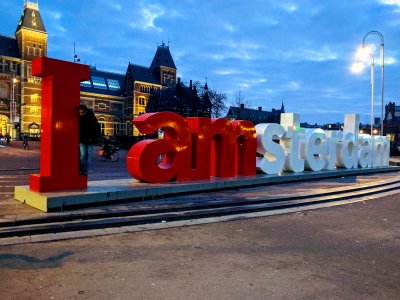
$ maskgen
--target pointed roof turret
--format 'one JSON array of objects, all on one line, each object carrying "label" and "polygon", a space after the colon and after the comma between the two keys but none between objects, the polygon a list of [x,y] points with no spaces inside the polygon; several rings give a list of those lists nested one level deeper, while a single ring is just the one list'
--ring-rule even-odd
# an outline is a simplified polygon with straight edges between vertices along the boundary
[{"label": "pointed roof turret", "polygon": [[24,8],[17,27],[16,32],[23,28],[46,33],[46,31],[39,11],[38,4],[38,0],[25,0],[25,3]]},{"label": "pointed roof turret", "polygon": [[285,111],[283,101],[282,102],[281,109],[281,113],[285,113]]},{"label": "pointed roof turret", "polygon": [[152,69],[157,68],[162,66],[176,69],[176,67],[169,49],[169,46],[162,42],[162,44],[157,47],[157,50],[150,67]]},{"label": "pointed roof turret", "polygon": [[204,90],[208,91],[208,87],[207,80],[204,87]]}]

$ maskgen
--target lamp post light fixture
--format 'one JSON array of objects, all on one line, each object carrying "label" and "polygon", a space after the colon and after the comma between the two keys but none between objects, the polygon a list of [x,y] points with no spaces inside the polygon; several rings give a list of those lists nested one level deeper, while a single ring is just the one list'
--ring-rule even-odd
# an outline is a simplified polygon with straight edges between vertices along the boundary
[{"label": "lamp post light fixture", "polygon": [[74,43],[74,56],[73,54],[74,63],[79,62],[80,62],[80,59],[76,53],[75,48],[75,41]]},{"label": "lamp post light fixture", "polygon": [[16,137],[15,132],[16,113],[16,90],[15,86],[18,80],[14,77],[12,79],[12,89],[10,105],[10,123],[11,135],[14,139]]},{"label": "lamp post light fixture", "polygon": [[[373,135],[374,115],[374,87],[375,83],[374,76],[374,56],[370,53],[369,53],[371,60],[371,115],[370,120],[371,124],[370,125],[370,134]],[[352,72],[356,73],[360,73],[364,70],[364,65],[360,62],[358,57],[360,53],[357,53],[357,59],[356,63],[352,65],[351,70]]]},{"label": "lamp post light fixture", "polygon": [[381,130],[380,134],[383,135],[383,119],[384,113],[383,115],[384,103],[384,38],[381,32],[377,31],[369,31],[368,34],[367,32],[363,38],[362,48],[366,47],[365,42],[369,35],[378,35],[380,39],[380,57],[381,77],[381,121],[380,119],[381,126]]}]

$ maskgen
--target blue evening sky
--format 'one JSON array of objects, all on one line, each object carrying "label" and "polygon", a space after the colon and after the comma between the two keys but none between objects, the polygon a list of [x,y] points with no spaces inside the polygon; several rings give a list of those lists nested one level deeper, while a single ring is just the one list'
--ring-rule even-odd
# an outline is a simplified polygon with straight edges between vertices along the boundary
[{"label": "blue evening sky", "polygon": [[[385,37],[385,102],[398,100],[400,93],[400,81],[398,48],[400,39],[400,0],[326,0],[322,1],[222,0],[201,1],[197,0],[155,0],[151,1],[141,0],[39,0],[39,7],[48,35],[48,56],[65,60],[73,60],[73,43],[82,62],[96,65],[98,69],[125,73],[128,62],[149,67],[158,43],[169,42],[171,52],[178,70],[178,75],[185,83],[192,79],[204,83],[207,77],[210,88],[223,92],[231,99],[239,92],[255,107],[261,106],[266,110],[280,107],[283,100],[286,111],[300,113],[302,122],[316,123],[341,122],[345,113],[359,113],[361,122],[369,123],[371,107],[371,89],[369,60],[363,74],[357,75],[350,72],[350,66],[355,60],[355,53],[366,33],[372,30],[379,30]],[[24,0],[0,1],[0,34],[13,36],[24,4]],[[374,49],[375,63],[375,105],[376,117],[380,116],[381,90],[378,36],[370,36],[367,41]]]}]

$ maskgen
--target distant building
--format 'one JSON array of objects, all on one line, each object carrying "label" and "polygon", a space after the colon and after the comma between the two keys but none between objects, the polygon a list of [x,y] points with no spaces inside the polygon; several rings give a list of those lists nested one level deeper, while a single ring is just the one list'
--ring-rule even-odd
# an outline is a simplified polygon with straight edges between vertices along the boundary
[{"label": "distant building", "polygon": [[81,103],[94,111],[101,128],[101,136],[115,136],[124,135],[125,131],[124,100],[122,89],[124,82],[124,75],[115,73],[97,70],[97,67],[90,66],[90,79],[81,83],[81,90],[80,95]]},{"label": "distant building", "polygon": [[150,67],[141,66],[129,63],[125,77],[125,113],[127,125],[127,134],[136,136],[140,134],[137,129],[133,127],[132,120],[136,117],[146,112],[146,107],[152,92],[172,86],[176,84],[176,74],[177,70],[168,46],[163,43],[157,47],[157,50]]},{"label": "distant building", "polygon": [[[26,0],[14,37],[0,36],[0,133],[10,132],[14,138],[21,132],[27,133],[32,137],[40,136],[41,120],[41,78],[32,76],[31,61],[40,56],[47,56],[47,33],[39,9],[37,1]],[[94,111],[101,125],[103,135],[109,135],[120,134],[124,133],[124,122],[123,109],[124,99],[122,94],[123,74],[116,74],[97,70],[94,66],[90,68],[90,80],[81,83],[81,101]]]},{"label": "distant building", "polygon": [[383,134],[389,137],[390,143],[390,148],[391,154],[400,154],[399,148],[400,144],[400,106],[396,106],[395,102],[389,102],[385,107],[385,116],[383,124],[384,124],[384,130]]},{"label": "distant building", "polygon": [[24,9],[20,18],[15,32],[14,37],[0,36],[0,133],[9,132],[13,138],[17,137],[17,132],[16,128],[20,127],[22,132],[28,132],[34,135],[39,135],[40,125],[41,79],[31,75],[31,62],[34,58],[47,55],[47,33],[38,9],[37,1],[25,1]]},{"label": "distant building", "polygon": [[208,87],[206,83],[203,95],[199,96],[196,87],[193,87],[191,80],[189,87],[185,86],[178,77],[177,85],[161,90],[154,90],[151,94],[146,109],[147,112],[171,111],[172,112],[177,113],[185,117],[211,117],[211,103],[208,94]]},{"label": "distant building", "polygon": [[239,107],[230,106],[228,110],[226,118],[233,120],[246,120],[250,121],[255,125],[262,123],[280,123],[280,115],[285,112],[284,106],[283,102],[280,110],[273,109],[270,111],[263,111],[261,106],[256,109],[245,108],[243,103]]},{"label": "distant building", "polygon": [[[41,125],[41,78],[32,76],[31,67],[31,61],[40,56],[47,56],[47,34],[36,0],[26,0],[14,37],[0,36],[0,133],[10,132],[13,137],[17,137],[17,132],[25,132],[32,136],[39,136]],[[158,46],[150,67],[141,66],[129,63],[126,73],[116,73],[99,70],[95,67],[90,66],[90,79],[81,83],[81,103],[86,105],[95,112],[101,126],[101,131],[103,136],[134,135],[139,134],[132,124],[132,120],[137,116],[145,112],[150,93],[155,90],[163,89],[176,84],[176,67],[168,46],[163,43]]]},{"label": "distant building", "polygon": [[[211,117],[211,107],[207,84],[204,88],[204,92],[200,96],[194,85],[186,86],[181,82],[177,80],[177,70],[168,45],[162,43],[157,46],[156,52],[149,67],[130,63],[125,72],[117,73],[100,70],[93,66],[90,67],[90,77],[87,81],[81,82],[80,102],[93,110],[100,123],[102,135],[110,137],[125,135],[138,136],[139,132],[132,124],[134,118],[145,112],[172,111],[187,116]],[[31,61],[37,57],[46,56],[48,51],[47,33],[40,13],[37,0],[26,0],[13,38],[0,35],[0,133],[4,134],[8,131],[14,138],[18,137],[18,133],[27,133],[33,137],[39,137],[41,130],[41,78],[32,76]],[[230,107],[227,115],[228,119],[244,119],[249,120],[256,124],[264,122],[272,122],[279,123],[281,114],[284,109],[283,104],[281,110],[262,111],[261,107],[257,110],[240,107]]]}]

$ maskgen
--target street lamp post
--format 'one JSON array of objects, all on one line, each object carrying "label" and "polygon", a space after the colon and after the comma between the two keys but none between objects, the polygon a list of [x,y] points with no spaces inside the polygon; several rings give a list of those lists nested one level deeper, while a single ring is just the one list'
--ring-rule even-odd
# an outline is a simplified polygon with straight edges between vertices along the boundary
[{"label": "street lamp post", "polygon": [[[370,126],[370,134],[373,135],[374,131],[373,132],[374,118],[374,88],[375,84],[374,69],[374,57],[371,53],[367,53],[370,55],[371,61],[371,107]],[[359,73],[363,71],[363,67],[364,67],[359,61],[358,54],[357,56],[357,61],[356,63],[352,65],[352,71],[355,73]]]},{"label": "street lamp post", "polygon": [[75,46],[75,41],[74,43],[74,53],[73,60],[74,58],[74,63],[79,62],[80,62],[80,60],[77,54],[76,55]]},{"label": "street lamp post", "polygon": [[384,38],[382,34],[378,31],[368,31],[370,32],[366,33],[363,39],[363,43],[362,46],[365,47],[365,42],[368,36],[373,35],[378,35],[380,38],[380,43],[381,41],[380,48],[380,56],[381,76],[381,118],[380,123],[381,121],[381,135],[383,135],[383,119],[384,113],[383,115],[384,103]]},{"label": "street lamp post", "polygon": [[18,80],[14,77],[12,80],[12,91],[10,105],[10,128],[12,132],[11,133],[12,137],[15,138],[15,130],[16,110],[16,104],[15,89],[15,85],[17,81]]},{"label": "street lamp post", "polygon": [[374,58],[372,54],[370,54],[371,58],[371,135],[373,135],[374,119],[374,87],[375,83],[374,78]]}]

